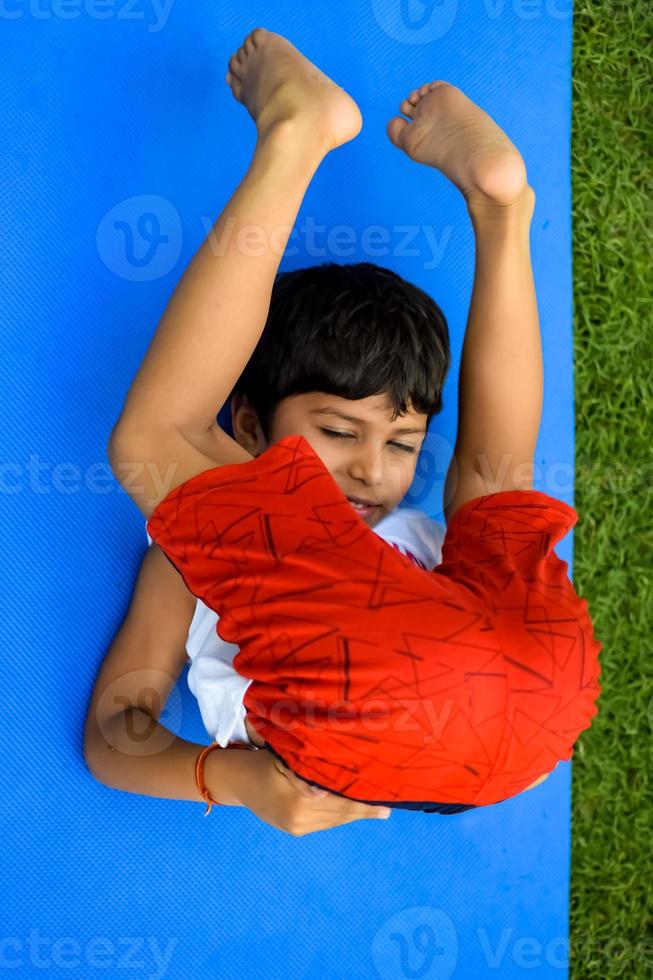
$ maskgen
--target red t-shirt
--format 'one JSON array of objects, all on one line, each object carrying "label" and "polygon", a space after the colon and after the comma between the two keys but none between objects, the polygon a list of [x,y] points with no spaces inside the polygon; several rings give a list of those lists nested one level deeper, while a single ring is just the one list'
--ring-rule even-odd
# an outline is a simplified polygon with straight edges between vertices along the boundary
[{"label": "red t-shirt", "polygon": [[147,523],[148,532],[176,567],[190,590],[218,614],[217,633],[223,640],[240,646],[233,667],[252,681],[244,696],[247,715],[270,749],[299,776],[349,798],[374,803],[491,804],[513,796],[572,755],[574,742],[598,712],[601,643],[595,639],[586,601],[579,598],[567,574],[567,565],[551,549],[579,519],[572,507],[537,490],[505,491],[474,498],[458,508],[446,530],[441,564],[430,570],[421,569],[377,535],[356,513],[306,438],[294,434],[278,441],[251,461],[208,469],[171,491],[159,504]]}]

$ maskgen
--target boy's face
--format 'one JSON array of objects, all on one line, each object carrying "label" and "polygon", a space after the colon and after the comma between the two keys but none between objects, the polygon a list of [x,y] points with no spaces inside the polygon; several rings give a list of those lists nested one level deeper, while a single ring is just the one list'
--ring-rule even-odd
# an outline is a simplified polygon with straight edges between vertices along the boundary
[{"label": "boy's face", "polygon": [[[303,435],[320,457],[345,496],[373,502],[376,506],[357,513],[372,528],[398,506],[413,481],[417,459],[426,433],[426,416],[412,411],[390,423],[391,404],[386,395],[377,395],[355,401],[317,391],[284,398],[277,406],[273,417],[270,444],[288,435]],[[268,447],[254,411],[243,396],[235,395],[232,401],[232,421],[235,439],[255,457]]]}]

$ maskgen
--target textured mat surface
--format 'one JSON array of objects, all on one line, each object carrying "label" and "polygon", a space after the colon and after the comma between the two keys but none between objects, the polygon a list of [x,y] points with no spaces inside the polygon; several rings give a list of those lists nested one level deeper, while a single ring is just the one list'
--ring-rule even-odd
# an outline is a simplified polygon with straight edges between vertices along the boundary
[{"label": "textured mat surface", "polygon": [[[432,428],[408,501],[441,520],[442,487],[455,436],[457,372],[473,275],[473,236],[462,198],[442,176],[410,162],[385,136],[385,123],[413,87],[438,77],[455,83],[496,118],[520,148],[538,197],[531,238],[545,359],[545,388],[535,487],[573,505],[573,414],[569,168],[571,12],[565,3],[334,2],[314,8],[282,4],[137,1],[133,4],[5,4],[0,15],[2,104],[0,213],[2,266],[1,525],[3,664],[2,685],[2,897],[0,966],[16,976],[219,978],[457,978],[566,976],[571,764],[562,763],[544,784],[505,803],[450,817],[396,810],[388,822],[361,821],[302,839],[282,835],[243,810],[216,810],[204,821],[202,805],[123,793],[97,784],[85,767],[82,745],[85,714],[98,667],[124,615],[145,545],[142,517],[111,475],[105,443],[163,309],[180,276],[245,170],[256,138],[253,125],[224,82],[228,57],[257,24],[284,34],[355,96],[365,125],[358,139],[327,158],[305,198],[283,266],[366,260],[389,266],[427,290],[443,306],[452,334],[452,366],[444,397],[445,409]],[[208,741],[183,673],[161,721],[186,739]],[[573,570],[571,533],[555,549]]]}]

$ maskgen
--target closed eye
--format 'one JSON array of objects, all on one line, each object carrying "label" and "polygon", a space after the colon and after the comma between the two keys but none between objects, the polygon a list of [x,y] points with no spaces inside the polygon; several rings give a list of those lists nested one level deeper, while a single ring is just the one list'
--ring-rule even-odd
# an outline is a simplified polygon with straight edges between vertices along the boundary
[{"label": "closed eye", "polygon": [[[339,432],[323,428],[319,430],[332,439],[344,439],[353,438],[352,434]],[[407,453],[415,454],[416,448],[412,446],[405,445],[397,442],[390,443],[390,444]]]}]

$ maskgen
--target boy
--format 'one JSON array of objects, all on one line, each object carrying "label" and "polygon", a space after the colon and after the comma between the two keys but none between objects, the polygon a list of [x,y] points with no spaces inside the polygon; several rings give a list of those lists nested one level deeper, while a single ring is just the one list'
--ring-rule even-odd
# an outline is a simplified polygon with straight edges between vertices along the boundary
[{"label": "boy", "polygon": [[[235,440],[255,457],[286,432],[278,430],[277,412],[282,402],[295,407],[296,423],[301,425],[300,407],[307,400],[294,397],[319,388],[323,402],[339,401],[359,418],[365,417],[365,401],[376,391],[390,391],[395,411],[401,412],[409,401],[426,419],[415,433],[403,431],[388,439],[384,453],[391,458],[407,455],[414,467],[416,437],[421,437],[431,418],[441,410],[442,391],[450,361],[448,329],[443,313],[431,297],[390,270],[365,262],[341,265],[332,262],[277,274],[263,335],[230,396],[231,423]],[[238,648],[221,640],[216,631],[217,613],[197,598],[185,645],[189,660],[188,685],[197,700],[204,725],[212,740],[226,748],[232,740],[253,744],[260,738],[247,719],[244,694],[251,681],[232,667]],[[388,514],[380,505],[367,514],[362,507],[354,505],[377,534],[421,568],[430,570],[440,563],[445,526],[414,507],[403,505]],[[337,471],[337,450],[360,437],[361,422],[316,416],[313,438],[324,443],[320,451],[332,472]],[[396,358],[387,354],[394,350],[400,358],[400,371]]]},{"label": "boy", "polygon": [[[260,338],[281,253],[280,236],[289,234],[308,184],[324,155],[358,134],[362,120],[355,102],[280,36],[256,28],[231,60],[226,78],[257,124],[257,146],[249,171],[216,224],[217,238],[235,224],[223,255],[215,256],[205,242],[172,297],[109,442],[111,467],[147,518],[149,531],[195,594],[220,613],[219,636],[241,647],[233,665],[253,682],[245,697],[254,732],[284,768],[351,801],[444,812],[500,801],[526,788],[571,754],[573,741],[596,713],[600,652],[586,611],[551,548],[578,519],[573,508],[531,489],[532,463],[541,412],[542,381],[540,339],[527,236],[535,199],[520,155],[491,118],[445,81],[426,84],[411,94],[388,126],[388,137],[414,160],[439,168],[464,193],[477,241],[475,280],[461,368],[459,430],[445,489],[446,535],[441,566],[424,574],[369,532],[382,509],[353,514],[353,497],[392,512],[412,482],[415,462],[386,450],[386,438],[407,424],[418,452],[426,418],[411,404],[397,423],[387,391],[357,403],[367,414],[353,440],[335,450],[316,431],[312,416],[330,426],[343,401],[314,390],[282,401],[275,414],[277,441],[255,458],[215,425],[214,406],[224,402]],[[211,779],[259,814],[272,814],[254,786],[262,762],[234,763],[214,751]],[[533,598],[546,628],[534,631],[527,607]],[[330,709],[340,698],[347,706],[344,727]],[[136,464],[143,489],[132,487],[128,469]],[[412,726],[402,712],[412,690]],[[301,708],[288,722],[280,708]],[[383,708],[381,721],[370,703],[376,698]]]}]

